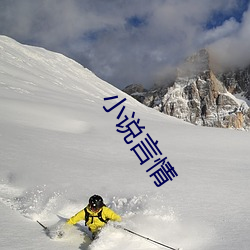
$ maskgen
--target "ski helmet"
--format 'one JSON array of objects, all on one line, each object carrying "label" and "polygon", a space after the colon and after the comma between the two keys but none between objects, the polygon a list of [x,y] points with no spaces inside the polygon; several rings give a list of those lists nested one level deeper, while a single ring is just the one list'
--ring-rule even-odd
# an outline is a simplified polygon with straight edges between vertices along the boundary
[{"label": "ski helmet", "polygon": [[96,210],[100,209],[104,205],[102,197],[98,195],[95,195],[91,196],[89,200],[89,204],[90,208]]}]

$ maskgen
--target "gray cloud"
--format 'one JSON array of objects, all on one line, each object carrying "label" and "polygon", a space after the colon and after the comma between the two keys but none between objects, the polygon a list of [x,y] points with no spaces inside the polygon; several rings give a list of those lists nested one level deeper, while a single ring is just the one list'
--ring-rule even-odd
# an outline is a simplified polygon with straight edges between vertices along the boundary
[{"label": "gray cloud", "polygon": [[[240,1],[234,0],[199,0],[185,0],[181,1],[169,0],[104,0],[52,0],[36,1],[30,0],[14,1],[0,0],[0,33],[7,35],[21,42],[44,47],[48,49],[60,52],[78,61],[102,78],[121,88],[131,83],[142,83],[147,86],[157,81],[162,81],[170,70],[184,58],[199,49],[205,47],[210,46],[215,54],[225,62],[230,62],[230,57],[228,51],[240,45],[241,47],[238,55],[244,56],[245,62],[245,52],[249,47],[248,42],[250,35],[249,26],[249,11],[245,13],[242,23],[231,16],[239,6]],[[206,27],[215,13],[225,15],[227,20],[211,29]]]},{"label": "gray cloud", "polygon": [[[216,61],[220,64],[224,65],[226,67],[244,66],[250,64],[250,53],[249,55],[250,47],[250,11],[244,13],[243,19],[241,24],[235,24],[238,26],[232,32],[228,34],[224,37],[216,40],[210,45],[210,49],[214,56]],[[226,26],[227,24],[222,25]]]}]

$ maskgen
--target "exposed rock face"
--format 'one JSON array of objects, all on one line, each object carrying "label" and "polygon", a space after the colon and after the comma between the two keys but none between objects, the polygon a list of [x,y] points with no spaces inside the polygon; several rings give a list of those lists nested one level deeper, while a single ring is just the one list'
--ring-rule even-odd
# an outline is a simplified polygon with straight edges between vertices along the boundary
[{"label": "exposed rock face", "polygon": [[218,74],[218,79],[224,83],[229,92],[234,94],[241,93],[249,100],[250,100],[250,66],[249,66],[244,69],[240,69],[232,70],[225,72],[221,74]]},{"label": "exposed rock face", "polygon": [[128,86],[124,89],[122,90],[126,93],[132,96],[137,100],[138,100],[138,101],[143,103],[144,99],[144,95],[147,91],[148,90],[144,89],[143,85],[139,84],[132,84]]},{"label": "exposed rock face", "polygon": [[243,88],[246,97],[249,96],[250,91],[245,89],[249,88],[249,75],[250,68],[246,71],[230,72],[221,74],[219,79],[212,71],[209,64],[209,54],[207,50],[201,50],[196,54],[188,58],[184,63],[177,71],[177,77],[171,87],[154,88],[148,91],[141,88],[130,94],[138,100],[146,105],[169,115],[179,118],[197,125],[216,127],[243,129],[248,129],[250,126],[250,110],[246,102],[235,97],[232,93],[243,93]]}]

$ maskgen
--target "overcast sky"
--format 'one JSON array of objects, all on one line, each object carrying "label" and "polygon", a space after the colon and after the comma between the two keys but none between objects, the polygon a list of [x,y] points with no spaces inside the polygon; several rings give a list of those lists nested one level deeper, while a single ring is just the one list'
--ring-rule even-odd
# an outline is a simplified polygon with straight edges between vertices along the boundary
[{"label": "overcast sky", "polygon": [[168,71],[185,58],[201,48],[211,46],[219,59],[225,63],[250,63],[250,13],[249,0],[0,0],[0,34],[9,36],[22,43],[44,47],[50,50],[60,52],[74,59],[103,79],[120,88],[132,83],[141,83],[147,86],[166,77]]}]

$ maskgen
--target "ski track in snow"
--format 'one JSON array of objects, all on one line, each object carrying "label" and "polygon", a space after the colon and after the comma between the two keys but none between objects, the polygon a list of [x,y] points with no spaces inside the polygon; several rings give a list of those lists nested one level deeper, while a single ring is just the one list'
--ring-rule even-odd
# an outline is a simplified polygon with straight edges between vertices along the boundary
[{"label": "ski track in snow", "polygon": [[[8,107],[9,113],[2,117],[2,121],[14,122],[18,124],[24,125],[30,127],[44,129],[61,132],[71,133],[75,134],[84,133],[91,129],[91,126],[86,122],[82,120],[78,120],[70,117],[70,115],[65,114],[66,110],[64,110],[57,108],[52,108],[47,105],[36,104],[30,105],[30,103],[10,101],[6,100],[2,102],[0,108],[0,113]],[[20,113],[20,107],[23,110]]]}]

